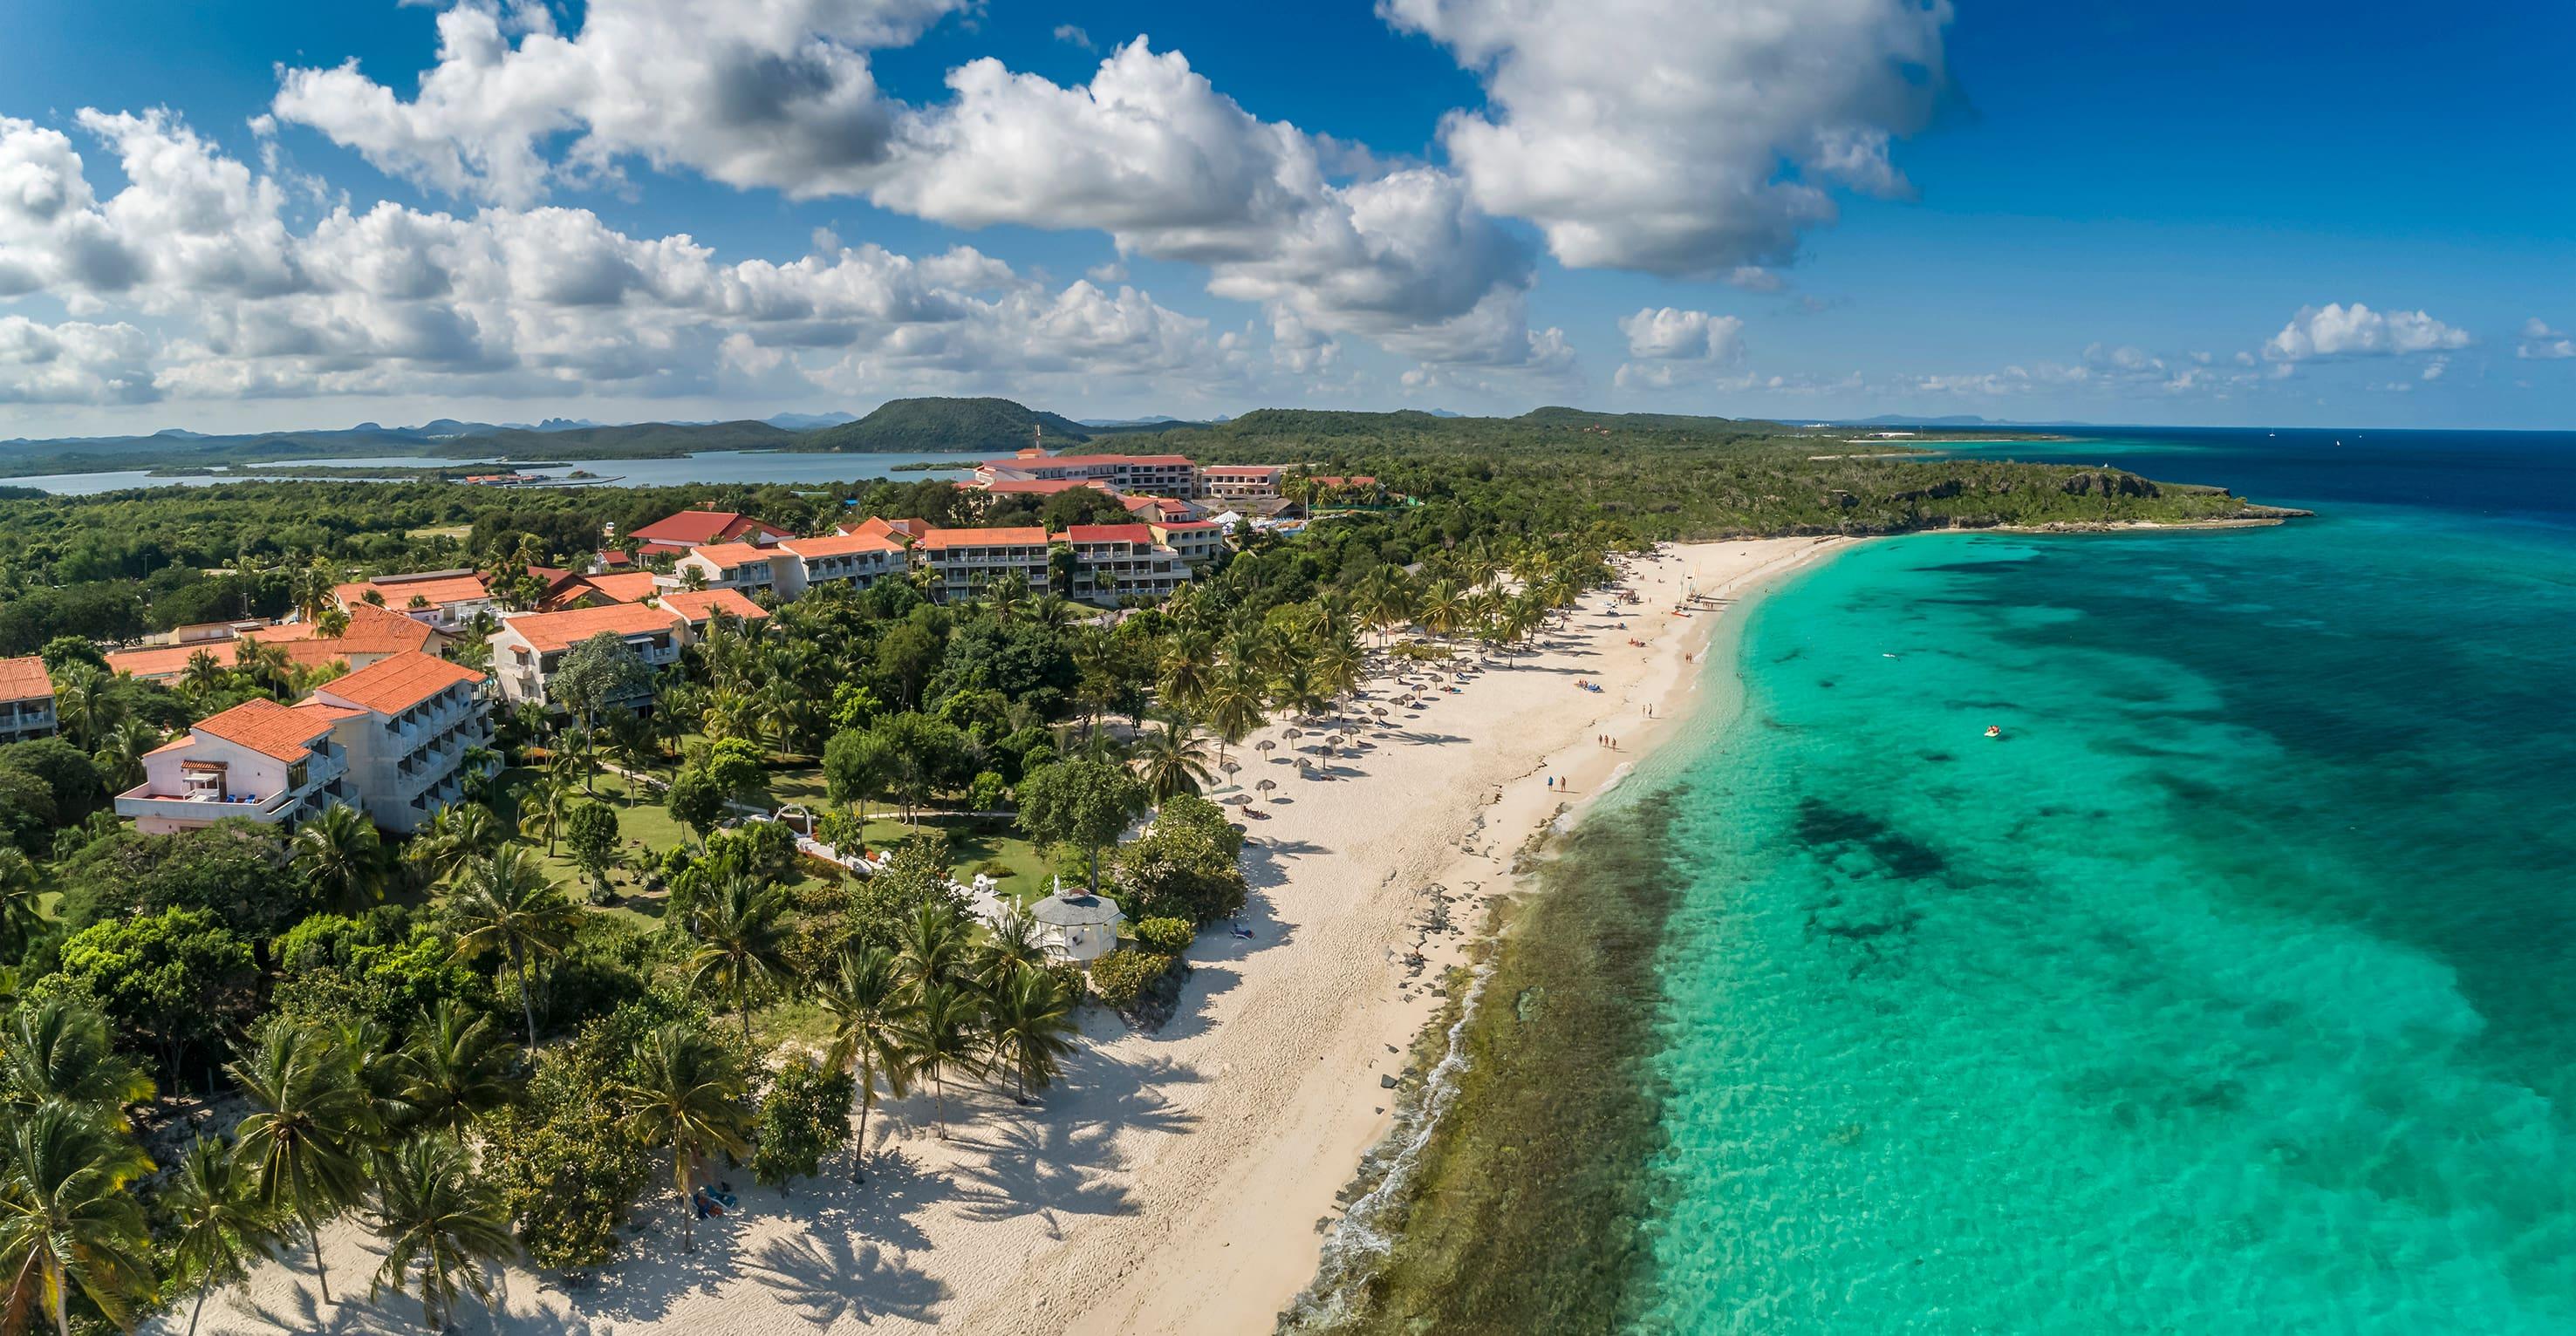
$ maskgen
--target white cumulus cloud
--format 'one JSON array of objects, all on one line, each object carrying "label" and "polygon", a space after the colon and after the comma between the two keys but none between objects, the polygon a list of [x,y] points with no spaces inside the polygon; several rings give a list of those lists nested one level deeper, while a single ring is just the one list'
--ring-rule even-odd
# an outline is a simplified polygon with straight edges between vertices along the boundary
[{"label": "white cumulus cloud", "polygon": [[1743,321],[1735,316],[1714,316],[1704,311],[1647,307],[1616,321],[1626,341],[1629,360],[1620,366],[1613,381],[1621,389],[1665,389],[1704,380],[1718,369],[1738,363],[1744,358]]},{"label": "white cumulus cloud", "polygon": [[2279,362],[2294,362],[2324,357],[2413,354],[2465,348],[2471,341],[2467,332],[2441,322],[2422,310],[2380,312],[2360,303],[2303,307],[2263,348],[2263,356]]},{"label": "white cumulus cloud", "polygon": [[1486,86],[1487,107],[1446,117],[1440,140],[1485,210],[1535,221],[1561,263],[1715,278],[1793,258],[1801,232],[1836,218],[1832,187],[1896,196],[1910,189],[1888,155],[1892,138],[1922,126],[1944,84],[1945,0],[1571,0],[1379,0],[1388,22],[1439,41]]},{"label": "white cumulus cloud", "polygon": [[2538,317],[2526,321],[2519,332],[2516,354],[2521,359],[2548,360],[2576,358],[2576,340],[2567,333],[2552,327]]},{"label": "white cumulus cloud", "polygon": [[602,391],[647,396],[717,393],[739,376],[768,391],[783,385],[880,393],[895,384],[926,389],[1063,377],[1072,386],[1108,378],[1226,380],[1246,365],[1242,352],[1133,287],[1081,281],[1053,290],[968,247],[916,258],[819,234],[811,253],[791,261],[722,261],[690,236],[632,237],[585,209],[487,207],[467,217],[381,202],[363,211],[334,206],[300,231],[287,222],[285,191],[162,112],[136,116],[83,111],[78,122],[108,149],[127,184],[101,199],[68,137],[23,121],[0,121],[0,265],[22,292],[43,293],[74,312],[136,311],[149,321],[41,323],[15,314],[0,326],[0,400],[116,405],[160,397],[249,398],[446,393],[564,397]]}]

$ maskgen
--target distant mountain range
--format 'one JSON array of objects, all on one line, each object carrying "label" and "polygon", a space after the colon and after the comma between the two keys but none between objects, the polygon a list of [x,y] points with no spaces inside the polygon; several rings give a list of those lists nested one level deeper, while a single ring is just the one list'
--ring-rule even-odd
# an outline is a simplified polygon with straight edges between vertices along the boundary
[{"label": "distant mountain range", "polygon": [[[925,397],[891,400],[862,417],[843,413],[781,413],[763,421],[607,423],[549,417],[535,423],[486,423],[443,418],[407,427],[364,422],[345,429],[211,435],[173,426],[144,436],[0,440],[0,476],[133,470],[212,469],[391,456],[526,463],[676,457],[700,451],[747,450],[873,454],[953,453],[998,456],[1033,446],[1053,449],[1127,437],[1172,434],[1240,441],[1368,436],[1389,431],[1450,435],[1496,421],[1543,427],[1586,426],[1657,430],[1740,429],[1723,419],[1677,415],[1601,413],[1566,407],[1541,408],[1516,419],[1469,418],[1446,410],[1379,413],[1263,409],[1238,417],[1193,421],[1162,415],[1084,423],[1002,398]],[[1941,425],[1981,423],[1980,419],[1939,419]]]}]

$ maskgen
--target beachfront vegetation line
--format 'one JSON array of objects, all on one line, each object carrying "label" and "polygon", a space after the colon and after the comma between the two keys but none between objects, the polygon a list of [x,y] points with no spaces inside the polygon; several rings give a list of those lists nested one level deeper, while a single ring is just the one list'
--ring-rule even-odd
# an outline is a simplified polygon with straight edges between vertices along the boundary
[{"label": "beachfront vegetation line", "polygon": [[[14,1311],[63,1327],[203,1302],[274,1258],[328,1301],[404,1293],[433,1327],[484,1296],[496,1262],[579,1276],[615,1264],[647,1220],[687,1241],[736,1205],[730,1162],[781,1189],[828,1169],[864,1179],[889,1134],[948,1134],[967,1088],[1028,1102],[1084,1071],[1079,1009],[1098,1002],[1152,1025],[1178,993],[1196,931],[1245,911],[1244,840],[1296,784],[1328,781],[1386,714],[1356,693],[1412,700],[1418,666],[1530,653],[1624,553],[1670,536],[2239,518],[2243,501],[2112,473],[1924,458],[1826,458],[1815,439],[1747,423],[1550,416],[1461,425],[1421,415],[1261,414],[1157,443],[1211,458],[1305,459],[1279,487],[1398,489],[1416,505],[1332,514],[1293,533],[1242,526],[1168,599],[1110,611],[1013,577],[959,599],[908,576],[707,604],[636,629],[568,627],[538,692],[481,687],[470,731],[387,693],[458,664],[504,678],[498,618],[564,590],[573,566],[679,510],[741,532],[823,533],[860,514],[1064,533],[1122,507],[1090,490],[975,497],[948,483],[531,492],[433,484],[262,483],[77,497],[0,497],[0,655],[33,655],[58,735],[0,744],[0,958],[15,996],[0,1032],[0,1250]],[[310,806],[234,801],[203,760],[204,819],[148,826],[115,810],[177,739],[231,711],[222,741],[309,771]],[[332,792],[337,730],[358,719],[406,741],[388,793],[421,800],[395,823]],[[270,634],[139,662],[109,645],[245,618]],[[333,1274],[324,1236],[348,1220],[384,1245],[372,1276]],[[382,640],[396,668],[349,667]],[[387,708],[335,704],[334,682]]]}]

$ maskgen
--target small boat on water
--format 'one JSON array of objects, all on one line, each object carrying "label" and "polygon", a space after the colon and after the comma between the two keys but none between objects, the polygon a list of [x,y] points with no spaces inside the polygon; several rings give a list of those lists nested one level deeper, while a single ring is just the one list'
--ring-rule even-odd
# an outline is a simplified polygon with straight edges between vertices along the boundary
[{"label": "small boat on water", "polygon": [[1991,739],[2000,738],[2002,735],[2001,727],[1989,725],[1985,731],[1984,736]]}]

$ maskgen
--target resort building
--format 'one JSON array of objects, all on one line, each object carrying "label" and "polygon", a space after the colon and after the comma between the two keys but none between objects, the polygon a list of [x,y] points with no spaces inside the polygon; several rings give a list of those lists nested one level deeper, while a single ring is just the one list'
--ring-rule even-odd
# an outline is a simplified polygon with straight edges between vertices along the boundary
[{"label": "resort building", "polygon": [[801,583],[792,589],[786,587],[795,582],[795,573],[781,569],[796,564],[795,554],[780,547],[757,546],[747,543],[729,542],[702,546],[679,558],[665,587],[679,587],[692,571],[703,579],[703,588],[740,590],[745,593],[780,593],[790,597],[801,590]]},{"label": "resort building", "polygon": [[795,558],[791,566],[794,588],[781,591],[794,598],[813,588],[837,583],[855,591],[866,589],[880,579],[904,573],[908,566],[904,544],[884,535],[837,535],[827,537],[785,539],[778,546]]},{"label": "resort building", "polygon": [[856,524],[843,524],[836,527],[836,533],[846,536],[877,537],[885,538],[907,549],[915,545],[932,527],[927,521],[920,519],[890,519],[871,517]]},{"label": "resort building", "polygon": [[34,656],[0,659],[0,744],[53,735],[56,731],[55,693],[43,660]]},{"label": "resort building", "polygon": [[634,603],[505,617],[499,630],[490,637],[491,664],[504,699],[514,704],[528,701],[547,702],[547,683],[570,648],[603,633],[619,636],[651,667],[659,668],[676,662],[689,637],[689,620],[670,608]]},{"label": "resort building", "polygon": [[549,612],[577,608],[639,602],[659,592],[659,578],[649,571],[631,570],[617,573],[591,574],[557,572],[550,581],[537,610]]},{"label": "resort building", "polygon": [[1225,528],[1212,520],[1190,520],[1177,522],[1148,522],[1148,527],[1156,543],[1169,549],[1194,572],[1214,559],[1225,550]]},{"label": "resort building", "polygon": [[338,662],[355,671],[397,653],[441,653],[448,640],[438,629],[422,621],[363,603],[347,610],[348,623],[338,636],[324,636],[319,624],[308,622],[256,625],[238,635],[212,639],[201,635],[183,641],[108,652],[103,656],[110,671],[164,684],[181,679],[196,656],[203,653],[225,668],[235,667],[264,646],[277,646],[296,667],[313,668]]},{"label": "resort building", "polygon": [[976,469],[975,482],[983,488],[1009,482],[1097,482],[1123,493],[1149,493],[1182,497],[1191,496],[1196,476],[1192,461],[1181,455],[1053,455],[1026,449],[1013,457],[983,461]]},{"label": "resort building", "polygon": [[1159,546],[1150,527],[1141,523],[1110,525],[1071,525],[1062,537],[1074,557],[1074,596],[1111,607],[1128,598],[1160,599],[1191,579],[1191,569],[1171,548]]},{"label": "resort building", "polygon": [[115,798],[115,810],[147,834],[166,834],[206,826],[227,818],[243,818],[270,825],[297,823],[336,802],[358,806],[358,797],[346,782],[347,752],[332,736],[343,722],[364,718],[366,712],[307,701],[291,707],[259,697],[197,722],[186,735],[144,756],[145,781]]},{"label": "resort building", "polygon": [[1007,527],[980,529],[927,528],[914,551],[931,577],[930,594],[936,602],[956,602],[979,596],[981,589],[998,582],[1018,580],[1030,591],[1043,592],[1047,586],[1050,540],[1043,527]]},{"label": "resort building", "polygon": [[1228,505],[1275,500],[1281,496],[1281,483],[1285,470],[1277,465],[1212,465],[1200,470],[1196,495],[1203,498],[1213,498]]},{"label": "resort building", "polygon": [[482,575],[472,570],[449,570],[384,576],[336,586],[334,599],[343,610],[353,611],[362,605],[390,610],[443,631],[457,631],[479,614],[499,611]]},{"label": "resort building", "polygon": [[677,590],[660,593],[657,601],[664,610],[677,614],[686,620],[693,640],[716,616],[728,616],[744,622],[767,619],[771,614],[737,590],[718,589],[698,591]]},{"label": "resort building", "polygon": [[631,536],[641,542],[643,554],[678,554],[715,544],[739,542],[760,546],[793,536],[793,532],[737,512],[685,510],[634,530]]},{"label": "resort building", "polygon": [[1176,498],[1153,496],[1138,496],[1122,498],[1123,507],[1137,519],[1148,523],[1188,521],[1204,518],[1204,510],[1192,501]]},{"label": "resort building", "polygon": [[[377,827],[408,835],[448,805],[460,800],[476,775],[466,762],[469,750],[489,745],[488,701],[476,690],[487,678],[481,673],[426,654],[409,653],[391,657],[320,686],[297,709],[317,705],[353,713],[333,726],[332,738],[345,752],[348,767],[342,783]],[[476,758],[483,775],[497,769],[497,756]]]}]

